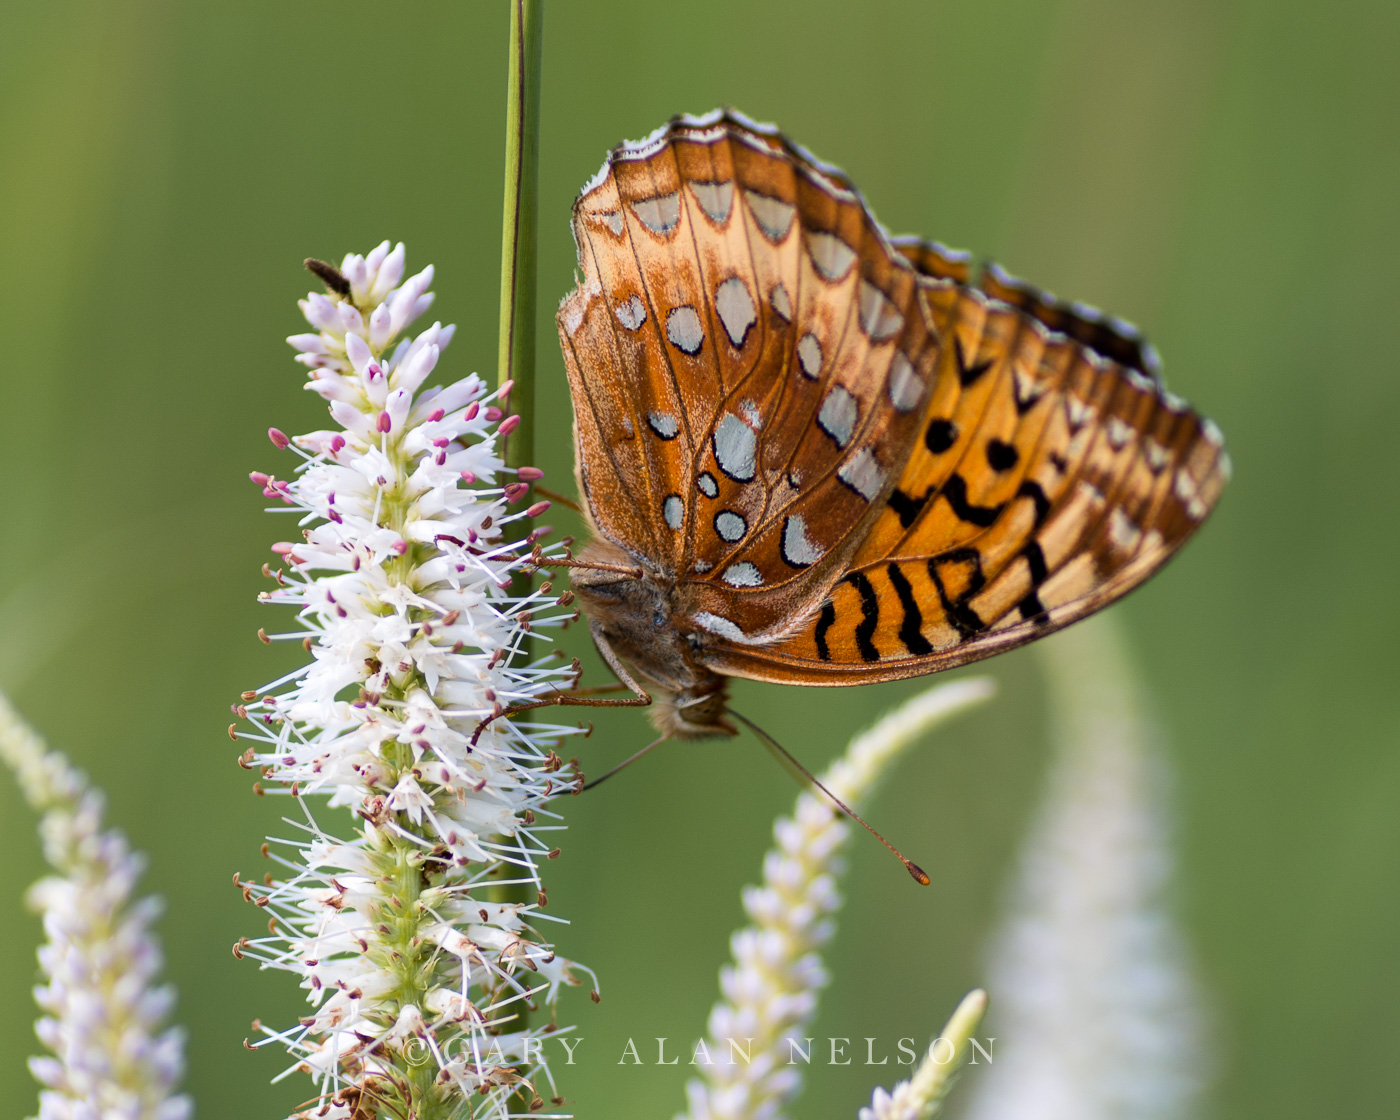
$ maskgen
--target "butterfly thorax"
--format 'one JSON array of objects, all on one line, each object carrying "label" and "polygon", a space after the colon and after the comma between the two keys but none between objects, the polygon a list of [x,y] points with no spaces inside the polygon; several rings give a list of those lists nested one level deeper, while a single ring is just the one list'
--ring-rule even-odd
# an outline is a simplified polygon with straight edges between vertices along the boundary
[{"label": "butterfly thorax", "polygon": [[705,635],[682,625],[683,613],[677,609],[675,580],[611,544],[595,541],[577,556],[580,562],[641,569],[640,578],[608,570],[577,568],[572,572],[571,587],[589,619],[601,654],[610,661],[609,653],[624,663],[655,698],[650,717],[659,731],[672,738],[693,739],[736,735],[736,729],[724,718],[727,695],[725,678],[700,663]]}]

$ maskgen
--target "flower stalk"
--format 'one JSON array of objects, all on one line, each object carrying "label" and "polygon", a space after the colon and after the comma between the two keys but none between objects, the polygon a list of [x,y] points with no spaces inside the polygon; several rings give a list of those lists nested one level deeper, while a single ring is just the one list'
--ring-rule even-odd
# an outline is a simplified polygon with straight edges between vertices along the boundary
[{"label": "flower stalk", "polygon": [[[296,628],[264,639],[298,641],[313,657],[306,666],[242,697],[235,737],[253,742],[240,761],[260,774],[259,790],[295,798],[289,834],[266,849],[277,871],[265,881],[238,885],[271,919],[268,936],[240,941],[235,952],[298,976],[315,1010],[286,1031],[263,1028],[263,1044],[280,1043],[316,1082],[315,1103],[301,1115],[337,1120],[373,1115],[451,1120],[471,1098],[474,1116],[558,1115],[542,1042],[555,1029],[554,1004],[561,987],[579,979],[542,933],[548,901],[537,863],[558,854],[548,835],[560,827],[549,800],[579,783],[552,748],[579,729],[520,719],[481,724],[488,717],[569,684],[573,673],[553,655],[534,661],[521,653],[528,635],[543,641],[575,615],[545,590],[516,593],[511,583],[537,533],[515,542],[513,529],[549,506],[523,500],[536,473],[504,465],[500,443],[521,421],[502,412],[509,385],[492,390],[475,374],[441,388],[425,387],[454,331],[438,322],[411,339],[406,328],[432,304],[432,267],[404,280],[404,249],[384,243],[368,254],[347,256],[339,268],[312,262],[328,291],[308,295],[301,308],[316,331],[289,338],[310,373],[307,388],[326,399],[335,427],[293,438],[271,429],[273,444],[300,456],[293,479],[253,473],[264,494],[301,519],[301,538],[273,546],[285,567],[264,572],[278,584],[261,599],[298,608]],[[351,809],[356,830],[346,839],[321,826],[309,803],[324,796],[328,809]],[[498,882],[521,888],[510,900],[492,897]],[[526,1024],[525,1011],[545,1012],[542,1027]]]},{"label": "flower stalk", "polygon": [[162,908],[156,898],[131,899],[144,862],[118,831],[102,829],[103,797],[61,753],[49,749],[0,694],[0,758],[14,771],[27,802],[42,815],[40,830],[45,857],[56,873],[32,885],[26,900],[42,917],[47,942],[38,952],[42,980],[33,993],[42,1013],[34,1029],[52,1056],[30,1058],[29,1068],[41,1086],[39,1120],[119,1116],[125,1120],[185,1120],[194,1112],[190,1098],[174,1092],[183,1072],[183,1032],[161,1027],[176,999],[172,987],[154,985],[162,963],[159,943],[150,927]]},{"label": "flower stalk", "polygon": [[870,1105],[859,1110],[858,1120],[928,1120],[937,1115],[969,1051],[973,1035],[984,1017],[987,1005],[987,994],[978,988],[965,996],[941,1033],[933,1042],[912,1078],[898,1083],[893,1090],[876,1089]]},{"label": "flower stalk", "polygon": [[[704,1078],[687,1083],[688,1120],[774,1120],[801,1089],[801,1078],[789,1045],[800,1042],[816,1011],[819,993],[828,980],[819,952],[835,933],[835,915],[842,902],[835,883],[842,869],[841,853],[850,836],[851,826],[826,799],[806,791],[799,796],[793,815],[774,823],[775,846],[763,859],[763,885],[745,888],[742,901],[751,924],[735,933],[731,941],[734,962],[721,970],[722,999],[710,1012],[707,1051],[713,1056],[727,1053],[727,1038],[751,1039],[751,1061],[731,1064],[721,1060],[699,1065]],[[890,765],[927,730],[991,696],[993,681],[979,678],[938,685],[912,698],[852,741],[846,753],[819,778],[823,785],[844,802],[857,807],[868,798]]]},{"label": "flower stalk", "polygon": [[1167,825],[1166,757],[1144,712],[1145,703],[1129,649],[1112,616],[1099,616],[1069,629],[1040,648],[1049,687],[1053,754],[1042,802],[1024,842],[1010,907],[990,963],[1004,1048],[968,1104],[972,1120],[1047,1120],[1066,1115],[1082,1120],[1181,1120],[1192,1115],[1210,1067],[1204,1042],[1203,1000],[1180,929],[1169,910],[1172,850]]}]

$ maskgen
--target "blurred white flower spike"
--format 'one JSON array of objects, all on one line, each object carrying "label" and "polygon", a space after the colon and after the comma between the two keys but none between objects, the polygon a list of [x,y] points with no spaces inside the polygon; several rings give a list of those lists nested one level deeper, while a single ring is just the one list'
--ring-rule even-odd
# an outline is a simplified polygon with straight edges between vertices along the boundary
[{"label": "blurred white flower spike", "polygon": [[[835,883],[844,868],[839,855],[850,835],[850,824],[825,799],[806,791],[799,796],[792,818],[780,818],[774,825],[775,846],[763,859],[763,885],[744,888],[743,904],[752,924],[734,933],[731,943],[734,962],[720,970],[723,999],[711,1010],[706,1048],[713,1064],[697,1063],[705,1078],[687,1083],[688,1112],[676,1120],[775,1120],[801,1088],[800,1066],[792,1064],[792,1045],[804,1046],[803,1032],[816,1014],[818,993],[828,980],[819,952],[835,933],[834,915],[842,902]],[[941,684],[920,693],[853,740],[843,757],[818,779],[837,797],[858,809],[892,763],[926,731],[993,694],[991,679],[975,678]],[[748,1061],[729,1062],[729,1039],[750,1040]],[[906,1112],[876,1112],[869,1116],[905,1118]]]},{"label": "blurred white flower spike", "polygon": [[27,901],[41,915],[47,941],[38,952],[42,981],[33,994],[43,1014],[34,1030],[53,1056],[30,1058],[29,1068],[41,1086],[38,1120],[186,1120],[194,1111],[189,1097],[174,1092],[183,1073],[183,1033],[161,1027],[176,999],[173,988],[154,984],[163,963],[159,944],[150,927],[161,908],[156,898],[131,899],[144,862],[117,830],[102,831],[103,798],[60,752],[49,750],[0,694],[0,757],[15,773],[28,803],[42,815],[40,828],[45,857],[57,874],[34,883]]},{"label": "blurred white flower spike", "polygon": [[1066,631],[1044,646],[1042,662],[1049,676],[1054,758],[1038,818],[1024,844],[1012,906],[991,961],[992,989],[999,994],[996,1028],[1000,1041],[995,1068],[980,1080],[967,1115],[973,1120],[1187,1120],[1210,1071],[1203,1039],[1202,1001],[1180,933],[1171,918],[1166,895],[1172,860],[1165,818],[1165,761],[1155,746],[1126,648],[1111,617],[1099,617]]},{"label": "blurred white flower spike", "polygon": [[[309,664],[242,697],[232,735],[254,742],[241,759],[273,791],[297,798],[293,834],[268,850],[282,876],[239,885],[271,917],[269,936],[241,941],[235,952],[297,975],[316,1010],[288,1030],[264,1029],[262,1042],[285,1045],[296,1069],[315,1077],[317,1096],[301,1115],[340,1120],[367,1114],[455,1117],[470,1094],[473,1117],[561,1116],[541,1040],[558,1030],[553,1007],[561,985],[578,983],[579,967],[558,956],[539,930],[547,900],[536,863],[559,852],[545,837],[560,828],[549,798],[576,788],[582,777],[552,749],[579,727],[497,719],[472,747],[471,732],[491,713],[573,684],[575,673],[554,654],[526,664],[520,652],[527,635],[539,642],[576,615],[548,589],[512,594],[511,579],[544,529],[512,543],[507,527],[549,507],[524,501],[539,471],[505,469],[498,444],[520,421],[504,414],[509,384],[494,393],[475,374],[440,388],[424,388],[454,330],[437,322],[411,339],[404,330],[432,304],[431,267],[403,281],[404,249],[384,243],[365,256],[348,255],[340,267],[307,262],[327,287],[299,304],[316,331],[288,339],[311,374],[306,387],[326,399],[335,428],[291,438],[272,428],[272,442],[301,456],[293,478],[252,474],[265,495],[300,517],[301,537],[272,547],[284,563],[263,601],[297,607],[297,628],[264,639],[295,641],[311,654]],[[339,838],[312,819],[310,797],[351,811],[354,833]],[[493,887],[528,884],[530,902],[503,902]]]}]

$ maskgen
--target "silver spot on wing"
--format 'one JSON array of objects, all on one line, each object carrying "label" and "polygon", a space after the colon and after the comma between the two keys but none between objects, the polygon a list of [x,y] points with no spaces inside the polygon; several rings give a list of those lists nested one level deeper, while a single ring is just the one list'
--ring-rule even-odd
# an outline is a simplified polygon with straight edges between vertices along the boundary
[{"label": "silver spot on wing", "polygon": [[752,563],[746,561],[742,561],[731,565],[723,572],[721,579],[726,583],[736,588],[757,587],[763,584],[762,576],[758,568]]},{"label": "silver spot on wing", "polygon": [[762,194],[752,190],[745,190],[745,198],[756,222],[766,237],[775,243],[783,241],[791,226],[795,210],[793,205],[776,198]]},{"label": "silver spot on wing", "polygon": [[658,410],[653,410],[647,414],[647,424],[657,436],[664,440],[671,440],[678,435],[680,428],[678,419],[670,413]]},{"label": "silver spot on wing", "polygon": [[909,360],[902,352],[897,351],[891,364],[888,383],[888,394],[893,405],[897,411],[907,413],[917,407],[923,397],[924,383]]},{"label": "silver spot on wing", "polygon": [[1122,509],[1116,508],[1111,511],[1108,521],[1108,533],[1111,544],[1120,552],[1131,553],[1141,540],[1142,530]]},{"label": "silver spot on wing", "polygon": [[708,471],[701,473],[697,478],[697,488],[703,495],[709,498],[713,498],[717,496],[718,488],[716,480]]},{"label": "silver spot on wing", "polygon": [[715,428],[712,438],[714,453],[716,461],[725,474],[737,481],[748,482],[755,477],[756,435],[750,426],[733,413],[726,413]]},{"label": "silver spot on wing", "polygon": [[796,568],[806,568],[815,563],[823,554],[824,550],[813,542],[808,535],[805,519],[802,515],[791,515],[785,519],[781,543],[781,549],[784,560],[790,565]]},{"label": "silver spot on wing", "polygon": [[632,295],[628,300],[618,305],[615,310],[616,316],[623,327],[629,331],[637,331],[646,320],[646,307],[637,295]]},{"label": "silver spot on wing", "polygon": [[862,280],[860,284],[858,309],[861,327],[874,342],[883,342],[899,334],[904,325],[904,316],[884,293],[867,281]]},{"label": "silver spot on wing", "polygon": [[849,270],[856,257],[856,252],[833,234],[818,232],[808,232],[807,241],[809,255],[816,270],[825,279],[832,282],[839,281]]},{"label": "silver spot on wing", "polygon": [[728,543],[736,543],[742,539],[746,533],[748,527],[746,519],[740,515],[729,510],[722,510],[714,517],[714,524],[716,531],[721,538]]},{"label": "silver spot on wing", "polygon": [[859,409],[857,399],[843,386],[837,385],[832,388],[822,402],[817,419],[818,426],[836,443],[837,447],[843,449],[849,444],[854,433],[859,416]]},{"label": "silver spot on wing", "polygon": [[673,309],[668,313],[666,327],[668,340],[685,354],[694,355],[700,351],[704,337],[703,329],[699,315],[694,307],[683,305]]},{"label": "silver spot on wing", "polygon": [[885,472],[876,459],[872,449],[866,446],[850,456],[837,472],[840,480],[867,501],[873,501],[882,489],[885,479]]},{"label": "silver spot on wing", "polygon": [[1105,425],[1105,432],[1109,443],[1113,449],[1118,450],[1126,445],[1133,435],[1133,428],[1127,423],[1117,416],[1110,416]]},{"label": "silver spot on wing", "polygon": [[773,288],[770,298],[770,303],[776,314],[786,321],[790,322],[792,318],[792,308],[790,298],[784,285],[780,282]]},{"label": "silver spot on wing", "polygon": [[702,182],[696,181],[690,183],[690,188],[699,205],[709,219],[716,224],[722,226],[727,220],[732,209],[733,193],[733,181],[715,182]]},{"label": "silver spot on wing", "polygon": [[663,502],[662,511],[665,522],[672,530],[681,530],[684,520],[684,504],[678,495],[670,495]]},{"label": "silver spot on wing", "polygon": [[695,623],[709,632],[728,640],[743,644],[752,644],[752,642],[734,622],[728,619],[710,612],[699,612],[692,617]]},{"label": "silver spot on wing", "polygon": [[820,375],[823,358],[822,348],[818,339],[811,333],[807,333],[802,337],[797,346],[797,354],[799,362],[799,367],[804,375],[814,380]]},{"label": "silver spot on wing", "polygon": [[756,321],[756,310],[751,296],[743,280],[735,275],[718,284],[715,294],[715,305],[727,335],[736,349],[742,347],[749,330]]},{"label": "silver spot on wing", "polygon": [[655,233],[666,234],[675,228],[679,221],[680,203],[678,191],[667,194],[635,201],[631,205],[634,213],[642,224]]}]

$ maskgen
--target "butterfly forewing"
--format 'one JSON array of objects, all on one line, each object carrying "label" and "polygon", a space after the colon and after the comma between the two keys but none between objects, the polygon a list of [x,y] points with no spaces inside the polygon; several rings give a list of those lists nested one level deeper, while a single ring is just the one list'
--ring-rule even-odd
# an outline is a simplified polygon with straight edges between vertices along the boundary
[{"label": "butterfly forewing", "polygon": [[1217,431],[1159,387],[1154,354],[1130,326],[1058,300],[990,266],[973,286],[968,257],[931,242],[887,238],[848,179],[767,130],[726,113],[679,119],[647,141],[618,149],[575,206],[574,227],[584,279],[560,307],[559,324],[576,407],[580,481],[596,529],[673,582],[679,625],[705,632],[702,661],[719,674],[840,685],[914,675],[971,661],[1051,631],[1108,603],[1154,572],[1206,517],[1227,476]]},{"label": "butterfly forewing", "polygon": [[[852,187],[778,140],[727,121],[711,127],[677,127],[645,144],[619,150],[575,208],[575,229],[586,278],[561,308],[560,323],[572,381],[598,412],[611,393],[596,382],[624,381],[634,423],[608,443],[580,421],[580,467],[586,494],[600,531],[689,582],[694,616],[751,639],[791,629],[845,567],[912,447],[938,350],[913,268],[890,248]],[[651,532],[635,535],[594,497],[594,490],[650,505]],[[610,375],[613,360],[625,364],[625,376]]]}]

